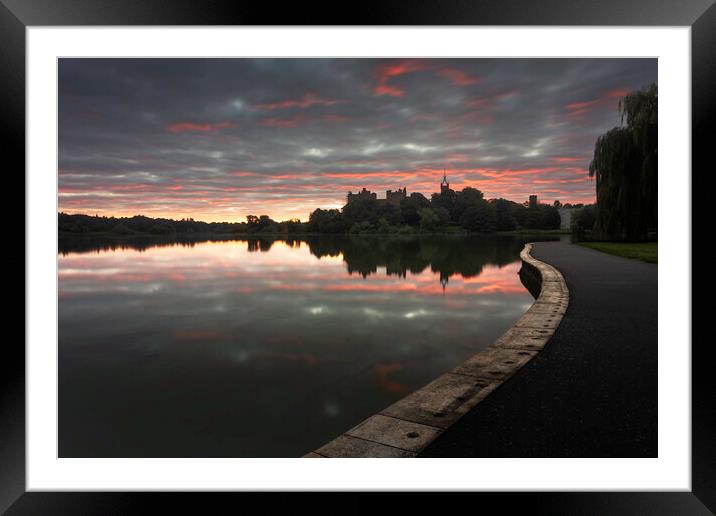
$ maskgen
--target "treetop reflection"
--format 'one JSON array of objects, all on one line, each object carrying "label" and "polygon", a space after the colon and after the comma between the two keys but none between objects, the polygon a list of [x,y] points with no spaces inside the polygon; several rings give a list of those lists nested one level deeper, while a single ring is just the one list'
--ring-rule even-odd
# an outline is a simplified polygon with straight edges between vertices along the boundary
[{"label": "treetop reflection", "polygon": [[64,240],[60,246],[60,255],[65,256],[78,253],[100,253],[116,251],[135,251],[141,253],[150,249],[171,247],[190,248],[209,242],[213,244],[245,242],[247,253],[270,253],[277,243],[293,249],[306,245],[311,255],[320,260],[327,258],[342,258],[349,275],[356,274],[364,278],[378,273],[379,269],[385,269],[385,275],[405,278],[407,274],[418,275],[429,268],[431,272],[439,274],[441,284],[444,288],[450,277],[457,275],[467,278],[479,276],[487,264],[502,267],[513,262],[524,244],[525,238],[513,235],[497,235],[465,237],[436,236],[426,237],[349,237],[321,235],[287,239],[253,238],[230,240],[188,240],[170,241],[146,238],[118,241],[99,241],[88,239]]}]

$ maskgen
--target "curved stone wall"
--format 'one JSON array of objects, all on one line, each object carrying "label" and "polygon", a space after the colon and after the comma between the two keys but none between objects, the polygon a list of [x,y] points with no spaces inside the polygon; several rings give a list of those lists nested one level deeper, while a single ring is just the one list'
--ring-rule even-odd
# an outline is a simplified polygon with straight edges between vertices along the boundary
[{"label": "curved stone wall", "polygon": [[520,255],[524,271],[532,275],[541,283],[539,295],[528,311],[505,333],[490,346],[447,373],[364,421],[332,441],[305,456],[315,458],[342,457],[414,457],[445,430],[513,375],[545,346],[559,325],[568,305],[569,293],[562,274],[555,268],[530,256],[532,244],[526,244]]}]

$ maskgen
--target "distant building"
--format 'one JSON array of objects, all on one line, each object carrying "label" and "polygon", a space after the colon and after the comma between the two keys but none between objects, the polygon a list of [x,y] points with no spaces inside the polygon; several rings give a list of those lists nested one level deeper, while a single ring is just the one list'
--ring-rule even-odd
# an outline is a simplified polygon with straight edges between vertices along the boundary
[{"label": "distant building", "polygon": [[449,192],[449,184],[447,180],[445,172],[444,173],[443,178],[440,184],[440,190],[441,194],[445,194]]},{"label": "distant building", "polygon": [[572,216],[575,209],[573,208],[565,208],[563,207],[558,209],[559,214],[560,218],[560,229],[570,229],[572,222]]},{"label": "distant building", "polygon": [[391,204],[400,205],[401,200],[406,198],[407,194],[407,188],[403,188],[396,191],[386,190],[386,201]]},{"label": "distant building", "polygon": [[[396,206],[400,206],[401,201],[407,198],[407,188],[405,187],[394,190],[387,190],[385,199],[378,199],[376,193],[368,190],[364,187],[361,191],[354,193],[349,191],[347,195],[347,202],[349,203],[354,200],[361,199],[371,199],[392,204]],[[440,190],[441,194],[447,194],[450,190],[450,186],[444,171],[442,180],[440,184]]]},{"label": "distant building", "polygon": [[532,208],[536,208],[538,204],[538,199],[537,195],[530,195],[529,198],[529,207]]},{"label": "distant building", "polygon": [[347,195],[347,202],[351,202],[352,200],[359,199],[377,199],[377,194],[368,190],[364,187],[362,190],[355,194],[349,191]]},{"label": "distant building", "polygon": [[386,202],[398,206],[400,205],[401,200],[407,198],[407,188],[403,187],[395,191],[387,190],[385,199],[378,199],[377,194],[364,188],[357,193],[348,192],[347,197],[347,202],[359,199],[369,199],[376,200],[380,202]]}]

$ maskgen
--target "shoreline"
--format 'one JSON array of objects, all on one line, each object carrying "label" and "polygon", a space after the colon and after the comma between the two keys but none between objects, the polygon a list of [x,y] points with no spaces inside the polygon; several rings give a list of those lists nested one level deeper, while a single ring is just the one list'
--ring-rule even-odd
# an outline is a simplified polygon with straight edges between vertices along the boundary
[{"label": "shoreline", "polygon": [[209,240],[218,240],[256,238],[275,238],[314,237],[322,236],[335,237],[369,236],[388,237],[450,236],[480,236],[491,235],[502,236],[506,235],[519,236],[543,236],[572,234],[568,230],[516,230],[514,231],[479,232],[424,232],[404,233],[335,233],[301,232],[292,233],[278,232],[246,233],[181,233],[161,234],[143,233],[121,234],[109,232],[75,233],[58,233],[58,241],[77,239],[100,239],[122,241],[136,239],[154,239],[158,240],[177,241],[198,239]]}]

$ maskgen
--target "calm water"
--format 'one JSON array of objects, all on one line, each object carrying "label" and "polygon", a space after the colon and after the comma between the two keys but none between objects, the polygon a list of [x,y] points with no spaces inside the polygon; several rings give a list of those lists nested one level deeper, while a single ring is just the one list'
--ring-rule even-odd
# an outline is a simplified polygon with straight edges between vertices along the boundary
[{"label": "calm water", "polygon": [[534,301],[518,277],[523,237],[437,237],[408,239],[320,237],[292,241],[250,240],[155,245],[150,241],[120,247],[83,242],[62,245],[59,262],[59,452],[62,457],[295,457],[314,449],[486,347],[514,323]]}]

